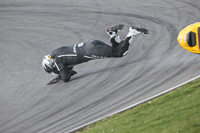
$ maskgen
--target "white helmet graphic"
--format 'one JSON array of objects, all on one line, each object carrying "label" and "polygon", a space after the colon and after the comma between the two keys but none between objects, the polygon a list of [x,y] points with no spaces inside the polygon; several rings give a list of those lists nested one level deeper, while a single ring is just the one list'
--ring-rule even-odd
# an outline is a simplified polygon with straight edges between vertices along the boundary
[{"label": "white helmet graphic", "polygon": [[51,73],[53,70],[54,66],[54,62],[53,58],[49,55],[45,55],[47,56],[44,56],[42,63],[42,65],[44,69],[47,73]]}]

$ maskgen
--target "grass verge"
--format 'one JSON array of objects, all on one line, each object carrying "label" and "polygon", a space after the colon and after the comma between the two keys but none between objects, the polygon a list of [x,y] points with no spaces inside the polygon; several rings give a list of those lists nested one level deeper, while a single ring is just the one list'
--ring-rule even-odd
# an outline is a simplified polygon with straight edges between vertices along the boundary
[{"label": "grass verge", "polygon": [[90,125],[76,132],[77,133],[200,133],[200,79],[198,79],[185,85],[162,96],[146,103],[140,105],[134,108],[128,110],[122,113],[117,114],[103,120]]}]

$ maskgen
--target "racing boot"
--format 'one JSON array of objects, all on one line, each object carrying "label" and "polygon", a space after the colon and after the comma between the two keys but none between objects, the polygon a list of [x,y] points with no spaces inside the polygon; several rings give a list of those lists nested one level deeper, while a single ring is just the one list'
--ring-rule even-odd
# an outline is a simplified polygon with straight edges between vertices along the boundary
[{"label": "racing boot", "polygon": [[135,40],[133,38],[137,35],[142,34],[140,33],[147,34],[148,34],[148,30],[144,28],[138,28],[134,26],[133,26],[129,28],[129,33],[127,35],[125,40],[130,42],[129,43],[129,44],[133,44],[133,40]]},{"label": "racing boot", "polygon": [[124,29],[124,25],[122,24],[118,24],[120,25],[117,25],[107,29],[106,32],[111,38],[114,36],[116,36],[119,31],[123,29]]},{"label": "racing boot", "polygon": [[118,34],[119,31],[125,28],[123,24],[118,24],[120,25],[117,25],[107,29],[106,32],[110,37],[111,39],[112,44],[113,42],[116,43],[114,42],[119,43],[121,42],[121,39],[119,35]]},{"label": "racing boot", "polygon": [[148,34],[148,30],[144,28],[138,28],[134,26],[132,26],[131,29],[134,29],[138,31],[139,32],[143,33],[144,34]]}]

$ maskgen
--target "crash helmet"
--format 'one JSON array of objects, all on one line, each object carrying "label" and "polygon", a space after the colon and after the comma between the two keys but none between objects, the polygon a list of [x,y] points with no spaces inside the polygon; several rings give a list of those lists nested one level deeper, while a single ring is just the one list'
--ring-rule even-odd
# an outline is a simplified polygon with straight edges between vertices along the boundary
[{"label": "crash helmet", "polygon": [[53,58],[49,55],[45,55],[47,56],[44,56],[42,63],[42,65],[44,69],[47,73],[51,73],[53,70],[54,66],[54,62]]}]

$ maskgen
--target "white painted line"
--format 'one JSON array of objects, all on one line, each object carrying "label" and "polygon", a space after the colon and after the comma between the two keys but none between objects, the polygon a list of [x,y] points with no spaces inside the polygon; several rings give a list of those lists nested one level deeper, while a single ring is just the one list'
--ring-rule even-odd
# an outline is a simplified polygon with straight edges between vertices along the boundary
[{"label": "white painted line", "polygon": [[166,90],[155,95],[141,101],[127,107],[112,113],[103,117],[97,119],[93,121],[89,122],[85,124],[75,128],[67,132],[66,133],[75,131],[82,128],[86,126],[94,123],[101,120],[111,116],[115,114],[119,113],[134,107],[141,104],[153,99],[157,97],[167,93],[173,90],[186,84],[199,78],[200,78],[200,74],[199,76],[193,78],[178,85]]},{"label": "white painted line", "polygon": [[66,54],[64,55],[59,55],[58,58],[62,57],[73,56],[78,56],[75,54]]}]

